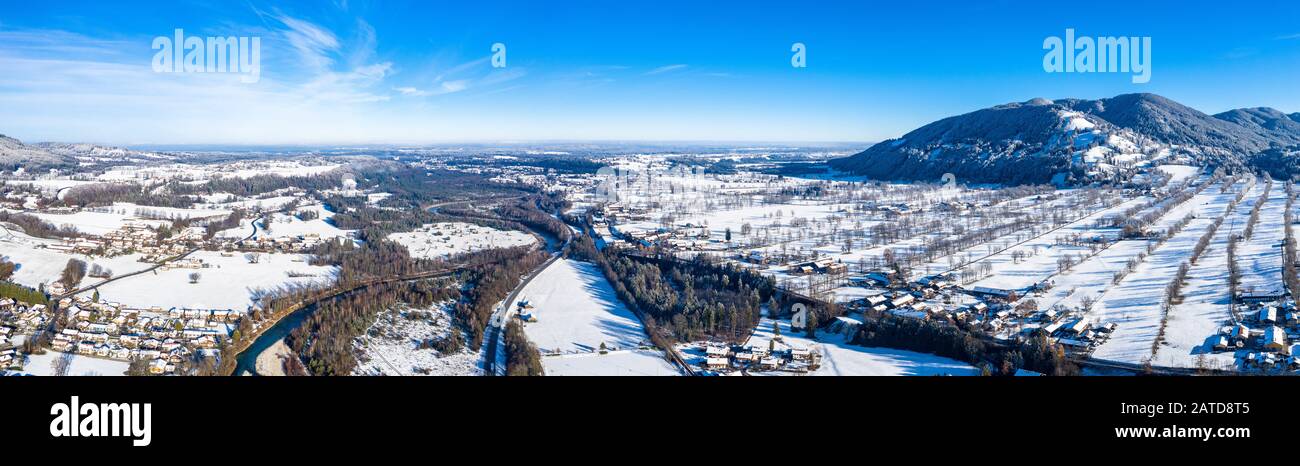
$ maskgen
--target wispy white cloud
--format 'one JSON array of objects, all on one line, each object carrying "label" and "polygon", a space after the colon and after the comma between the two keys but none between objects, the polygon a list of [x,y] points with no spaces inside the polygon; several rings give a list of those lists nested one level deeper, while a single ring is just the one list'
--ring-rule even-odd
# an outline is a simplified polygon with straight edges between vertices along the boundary
[{"label": "wispy white cloud", "polygon": [[55,30],[0,30],[0,108],[3,131],[42,139],[132,142],[194,141],[227,135],[202,136],[218,126],[224,128],[219,133],[249,138],[246,142],[303,137],[326,127],[358,127],[357,116],[370,113],[365,109],[404,93],[384,84],[395,72],[393,63],[375,60],[375,30],[358,18],[354,28],[341,34],[305,19],[263,13],[263,26],[220,24],[221,29],[262,37],[263,59],[261,80],[255,84],[243,84],[236,73],[153,73],[151,37],[102,38]]},{"label": "wispy white cloud", "polygon": [[340,44],[337,37],[330,31],[307,21],[281,15],[274,17],[288,29],[279,31],[290,45],[298,52],[300,57],[306,65],[321,69],[327,68],[334,63],[333,55],[339,50]]},{"label": "wispy white cloud", "polygon": [[1294,33],[1292,34],[1288,34],[1279,36],[1274,39],[1276,40],[1289,40],[1300,39],[1300,33]]},{"label": "wispy white cloud", "polygon": [[659,67],[651,70],[645,73],[645,75],[655,75],[681,70],[686,68],[689,66],[686,64],[672,64]]},{"label": "wispy white cloud", "polygon": [[428,91],[422,90],[415,87],[394,87],[393,90],[404,96],[417,97],[422,97],[427,96],[432,94]]},{"label": "wispy white cloud", "polygon": [[494,90],[503,84],[523,77],[528,73],[523,67],[515,66],[503,69],[490,67],[490,58],[486,56],[448,66],[432,66],[423,75],[423,79],[418,78],[405,84],[404,88],[415,91],[397,91],[405,96],[416,97],[430,97],[461,93],[468,91],[487,92]]}]

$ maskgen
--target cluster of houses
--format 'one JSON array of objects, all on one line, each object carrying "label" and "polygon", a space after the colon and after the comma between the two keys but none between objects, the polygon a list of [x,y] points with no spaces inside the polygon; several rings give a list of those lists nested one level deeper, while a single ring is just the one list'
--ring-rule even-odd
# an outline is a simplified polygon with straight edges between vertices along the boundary
[{"label": "cluster of houses", "polygon": [[[1073,312],[1064,312],[1054,309],[1034,312],[1033,316],[1042,322],[1041,331],[1070,352],[1080,354],[1087,354],[1109,339],[1118,326],[1112,322],[1094,322],[1087,317]],[[1037,332],[1033,327],[1029,327],[1029,332]]]},{"label": "cluster of houses", "polygon": [[723,251],[728,248],[722,238],[711,238],[711,232],[707,226],[688,223],[650,230],[620,229],[618,223],[636,222],[646,222],[651,220],[648,210],[628,207],[621,203],[612,203],[607,205],[593,215],[593,227],[602,240],[609,242],[621,241],[645,247],[657,246],[680,251]]},{"label": "cluster of houses", "polygon": [[46,325],[49,318],[47,307],[43,304],[31,304],[6,298],[0,300],[0,347],[4,347],[10,344],[17,335],[29,333]]},{"label": "cluster of houses", "polygon": [[270,252],[303,253],[321,244],[326,241],[318,233],[308,233],[303,235],[291,236],[263,236],[253,239],[240,240],[233,245],[245,251]]},{"label": "cluster of houses", "polygon": [[917,209],[906,203],[881,203],[869,202],[861,205],[861,210],[868,212],[874,212],[883,214],[887,218],[896,218],[917,211]]},{"label": "cluster of houses", "polygon": [[604,218],[608,219],[612,223],[649,221],[651,219],[649,210],[645,208],[637,208],[628,206],[625,204],[616,202],[604,205],[601,212]]},{"label": "cluster of houses", "polygon": [[698,363],[702,369],[716,373],[723,373],[741,370],[752,372],[759,371],[783,371],[804,373],[816,368],[819,363],[820,354],[806,348],[799,348],[773,342],[770,347],[759,345],[732,345],[706,344],[700,349],[702,357]]},{"label": "cluster of houses", "polygon": [[645,247],[659,246],[678,251],[723,251],[728,248],[721,239],[710,239],[709,227],[687,223],[670,229],[662,228],[655,230],[621,230],[614,226],[609,227],[611,234],[619,239]]},{"label": "cluster of houses", "polygon": [[58,243],[48,244],[45,248],[67,253],[112,256],[134,253],[140,253],[148,259],[155,259],[173,256],[187,252],[190,242],[203,241],[205,230],[199,227],[189,227],[174,233],[170,237],[161,240],[149,224],[137,222],[128,222],[120,228],[97,237],[67,238]]},{"label": "cluster of houses", "polygon": [[1237,296],[1240,304],[1248,307],[1249,312],[1244,313],[1242,320],[1232,325],[1221,328],[1218,334],[1210,337],[1208,344],[1215,353],[1233,352],[1242,369],[1271,370],[1278,369],[1295,371],[1300,369],[1300,344],[1292,343],[1300,340],[1300,312],[1293,301],[1285,297],[1285,292],[1280,291],[1275,293],[1244,293]]},{"label": "cluster of houses", "polygon": [[[50,347],[56,351],[76,353],[82,355],[130,361],[148,360],[150,373],[163,374],[174,372],[179,363],[192,359],[196,353],[206,356],[216,354],[220,340],[226,337],[242,314],[232,310],[133,308],[110,302],[98,302],[82,297],[62,299],[58,308],[67,315],[68,326],[53,336]],[[34,332],[52,317],[47,307],[0,299],[0,317],[5,317],[0,328],[5,343],[15,334]]]},{"label": "cluster of houses", "polygon": [[[128,221],[122,227],[99,236],[68,238],[56,243],[44,245],[48,249],[71,254],[114,256],[140,252],[143,262],[156,262],[185,253],[195,245],[207,241],[206,229],[198,226],[190,226],[174,232],[167,238],[159,239],[155,227],[147,221]],[[226,241],[218,245],[228,251],[239,250],[246,251],[300,253],[306,252],[325,241],[318,233],[309,233],[301,235],[262,236],[255,239],[243,239],[236,241]]]},{"label": "cluster of houses", "polygon": [[808,275],[817,274],[838,275],[847,273],[848,269],[846,265],[828,257],[809,261],[792,264],[788,267],[787,272],[793,275]]},{"label": "cluster of houses", "polygon": [[1088,353],[1107,340],[1117,327],[1115,323],[1092,322],[1081,314],[1065,309],[1039,309],[1034,306],[1015,305],[1021,297],[1029,296],[1044,285],[1012,290],[983,287],[962,288],[957,286],[952,274],[932,275],[909,282],[897,279],[894,273],[887,271],[876,271],[851,279],[854,284],[869,289],[882,289],[881,293],[854,300],[848,304],[850,309],[920,319],[947,319],[957,322],[964,322],[968,327],[977,328],[995,338],[1011,340],[1022,340],[1043,334],[1073,353]]}]

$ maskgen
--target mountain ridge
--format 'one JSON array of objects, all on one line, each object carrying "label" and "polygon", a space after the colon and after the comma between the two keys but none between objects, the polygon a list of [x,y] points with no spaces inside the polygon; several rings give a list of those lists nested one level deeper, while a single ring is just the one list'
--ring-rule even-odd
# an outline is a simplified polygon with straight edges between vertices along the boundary
[{"label": "mountain ridge", "polygon": [[941,119],[920,127],[900,137],[878,143],[857,154],[829,162],[837,170],[876,179],[908,181],[935,180],[947,172],[969,182],[1012,184],[1049,183],[1126,182],[1148,167],[1162,163],[1183,162],[1239,170],[1264,170],[1281,177],[1300,172],[1290,154],[1300,149],[1300,112],[1289,114],[1267,107],[1242,108],[1210,115],[1157,94],[1137,93],[1099,99],[1036,99],[999,105]]}]

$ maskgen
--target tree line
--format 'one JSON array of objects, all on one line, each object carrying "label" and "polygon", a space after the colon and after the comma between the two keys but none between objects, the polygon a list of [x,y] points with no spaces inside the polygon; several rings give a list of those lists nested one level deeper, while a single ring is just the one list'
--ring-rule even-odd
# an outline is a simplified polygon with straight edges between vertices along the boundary
[{"label": "tree line", "polygon": [[315,310],[296,328],[286,337],[286,343],[301,359],[307,370],[314,375],[349,375],[356,366],[356,362],[352,342],[372,325],[380,312],[391,309],[400,303],[405,303],[415,307],[428,307],[435,303],[458,298],[459,291],[445,282],[434,280],[419,280],[408,282],[367,287],[318,303]]},{"label": "tree line", "polygon": [[634,257],[621,248],[611,247],[603,251],[602,269],[620,299],[641,316],[648,329],[666,331],[675,341],[691,341],[706,339],[740,342],[750,335],[761,319],[761,308],[776,292],[775,280],[732,264],[722,263],[701,254],[690,261],[657,260]]},{"label": "tree line", "polygon": [[1062,348],[1049,342],[1045,335],[1036,335],[1028,341],[1017,346],[1006,347],[989,343],[970,331],[944,321],[935,321],[905,318],[889,315],[881,315],[876,318],[865,319],[852,337],[852,343],[863,346],[894,348],[932,354],[965,362],[980,368],[989,375],[1012,375],[1021,368],[1049,375],[1079,375],[1079,368],[1068,361]]},{"label": "tree line", "polygon": [[35,216],[29,214],[17,213],[0,210],[0,223],[9,223],[17,226],[22,229],[25,234],[33,237],[47,239],[55,239],[81,237],[81,233],[71,226],[66,226],[58,227]]}]

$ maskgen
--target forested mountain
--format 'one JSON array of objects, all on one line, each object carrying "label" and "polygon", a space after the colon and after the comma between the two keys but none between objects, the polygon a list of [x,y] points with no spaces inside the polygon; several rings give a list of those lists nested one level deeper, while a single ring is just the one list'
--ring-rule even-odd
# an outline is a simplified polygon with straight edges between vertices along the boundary
[{"label": "forested mountain", "polygon": [[1054,101],[1043,99],[1001,105],[936,121],[897,138],[879,143],[856,155],[831,161],[832,168],[883,180],[939,180],[944,173],[952,173],[961,181],[1013,184],[1046,183],[1077,184],[1093,182],[1125,182],[1150,167],[1164,163],[1191,163],[1214,167],[1267,171],[1279,177],[1296,173],[1291,156],[1300,150],[1300,114],[1287,114],[1272,108],[1246,108],[1210,115],[1155,94],[1129,94],[1098,100],[1066,99]]}]

